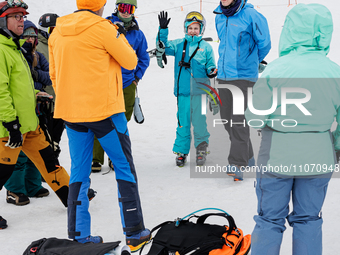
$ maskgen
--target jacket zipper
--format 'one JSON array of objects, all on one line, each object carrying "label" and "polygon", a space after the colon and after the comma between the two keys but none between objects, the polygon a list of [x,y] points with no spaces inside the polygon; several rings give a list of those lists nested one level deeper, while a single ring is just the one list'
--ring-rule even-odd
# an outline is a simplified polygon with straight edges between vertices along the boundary
[{"label": "jacket zipper", "polygon": [[240,58],[240,48],[242,37],[242,33],[241,31],[240,36],[239,42],[238,49],[239,54],[238,54]]},{"label": "jacket zipper", "polygon": [[[229,17],[227,17],[226,26],[226,47],[224,48],[227,48],[228,38],[227,36],[228,32],[228,23]],[[227,52],[226,50],[225,53],[223,56],[223,72],[226,79],[227,77],[226,78],[225,68],[225,60],[224,62]]]}]

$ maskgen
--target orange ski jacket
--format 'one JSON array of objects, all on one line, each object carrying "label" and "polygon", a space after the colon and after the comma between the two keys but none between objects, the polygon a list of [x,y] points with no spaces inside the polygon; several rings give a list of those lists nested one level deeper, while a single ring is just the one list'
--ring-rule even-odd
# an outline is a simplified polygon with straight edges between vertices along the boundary
[{"label": "orange ski jacket", "polygon": [[89,11],[83,10],[58,18],[55,28],[49,39],[50,76],[56,95],[56,99],[54,117],[63,119],[69,122],[93,122],[103,120],[114,114],[125,112],[122,81],[121,67],[131,70],[135,68],[137,64],[137,57],[134,51],[126,39],[124,35],[118,33],[117,27],[107,20]]}]

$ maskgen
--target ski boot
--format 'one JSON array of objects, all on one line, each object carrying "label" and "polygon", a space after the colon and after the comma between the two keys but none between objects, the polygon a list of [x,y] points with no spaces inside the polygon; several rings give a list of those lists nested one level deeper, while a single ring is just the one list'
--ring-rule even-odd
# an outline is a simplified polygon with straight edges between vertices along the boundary
[{"label": "ski boot", "polygon": [[198,166],[202,166],[204,165],[206,161],[206,157],[209,152],[207,150],[208,145],[205,141],[201,143],[196,147],[196,165]]},{"label": "ski boot", "polygon": [[176,165],[179,167],[183,167],[185,164],[187,160],[186,161],[187,155],[187,154],[178,153],[174,153],[177,155],[176,160]]}]

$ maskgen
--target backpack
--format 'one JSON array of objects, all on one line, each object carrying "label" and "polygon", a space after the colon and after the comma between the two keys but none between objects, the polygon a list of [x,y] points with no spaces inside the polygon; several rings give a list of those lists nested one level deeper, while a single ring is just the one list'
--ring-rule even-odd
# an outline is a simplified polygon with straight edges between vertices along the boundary
[{"label": "backpack", "polygon": [[[174,221],[167,221],[160,224],[151,230],[151,233],[158,230],[152,241],[152,245],[147,255],[186,255],[184,254],[196,255],[247,255],[250,249],[251,239],[250,235],[243,236],[243,232],[241,229],[237,228],[233,217],[224,211],[219,209],[213,209],[216,210],[222,211],[222,213],[210,213],[199,216],[193,214],[202,210],[196,211],[188,215],[183,218],[179,218]],[[224,217],[228,221],[228,225],[215,225],[205,223],[206,219],[212,216]],[[196,222],[190,221],[191,218],[196,218]],[[210,208],[202,209],[203,210],[207,210]]]},{"label": "backpack", "polygon": [[24,252],[23,255],[103,255],[108,252],[119,246],[120,241],[94,244],[95,243],[86,243],[84,244],[73,241],[67,239],[49,238],[43,238],[38,240],[31,243]]}]

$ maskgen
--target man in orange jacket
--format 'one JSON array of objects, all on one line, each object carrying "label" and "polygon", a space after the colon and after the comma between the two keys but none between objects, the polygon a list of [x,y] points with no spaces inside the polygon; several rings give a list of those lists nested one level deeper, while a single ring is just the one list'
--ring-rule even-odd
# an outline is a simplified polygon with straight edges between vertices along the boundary
[{"label": "man in orange jacket", "polygon": [[121,67],[131,70],[137,65],[137,58],[135,53],[124,36],[125,31],[123,27],[114,25],[109,21],[101,17],[107,0],[77,0],[78,11],[57,19],[56,27],[49,40],[50,75],[56,94],[55,117],[64,119],[69,140],[70,152],[72,162],[68,202],[68,229],[70,238],[82,243],[91,242],[97,243],[102,242],[101,236],[91,236],[90,227],[90,215],[88,211],[89,204],[86,192],[90,184],[90,179],[94,134],[98,139],[101,145],[113,162],[118,186],[119,202],[124,233],[126,234],[126,241],[132,251],[136,251],[146,242],[150,239],[150,231],[144,227],[142,212],[138,189],[136,173],[131,152],[131,147],[125,115],[122,80]]}]

